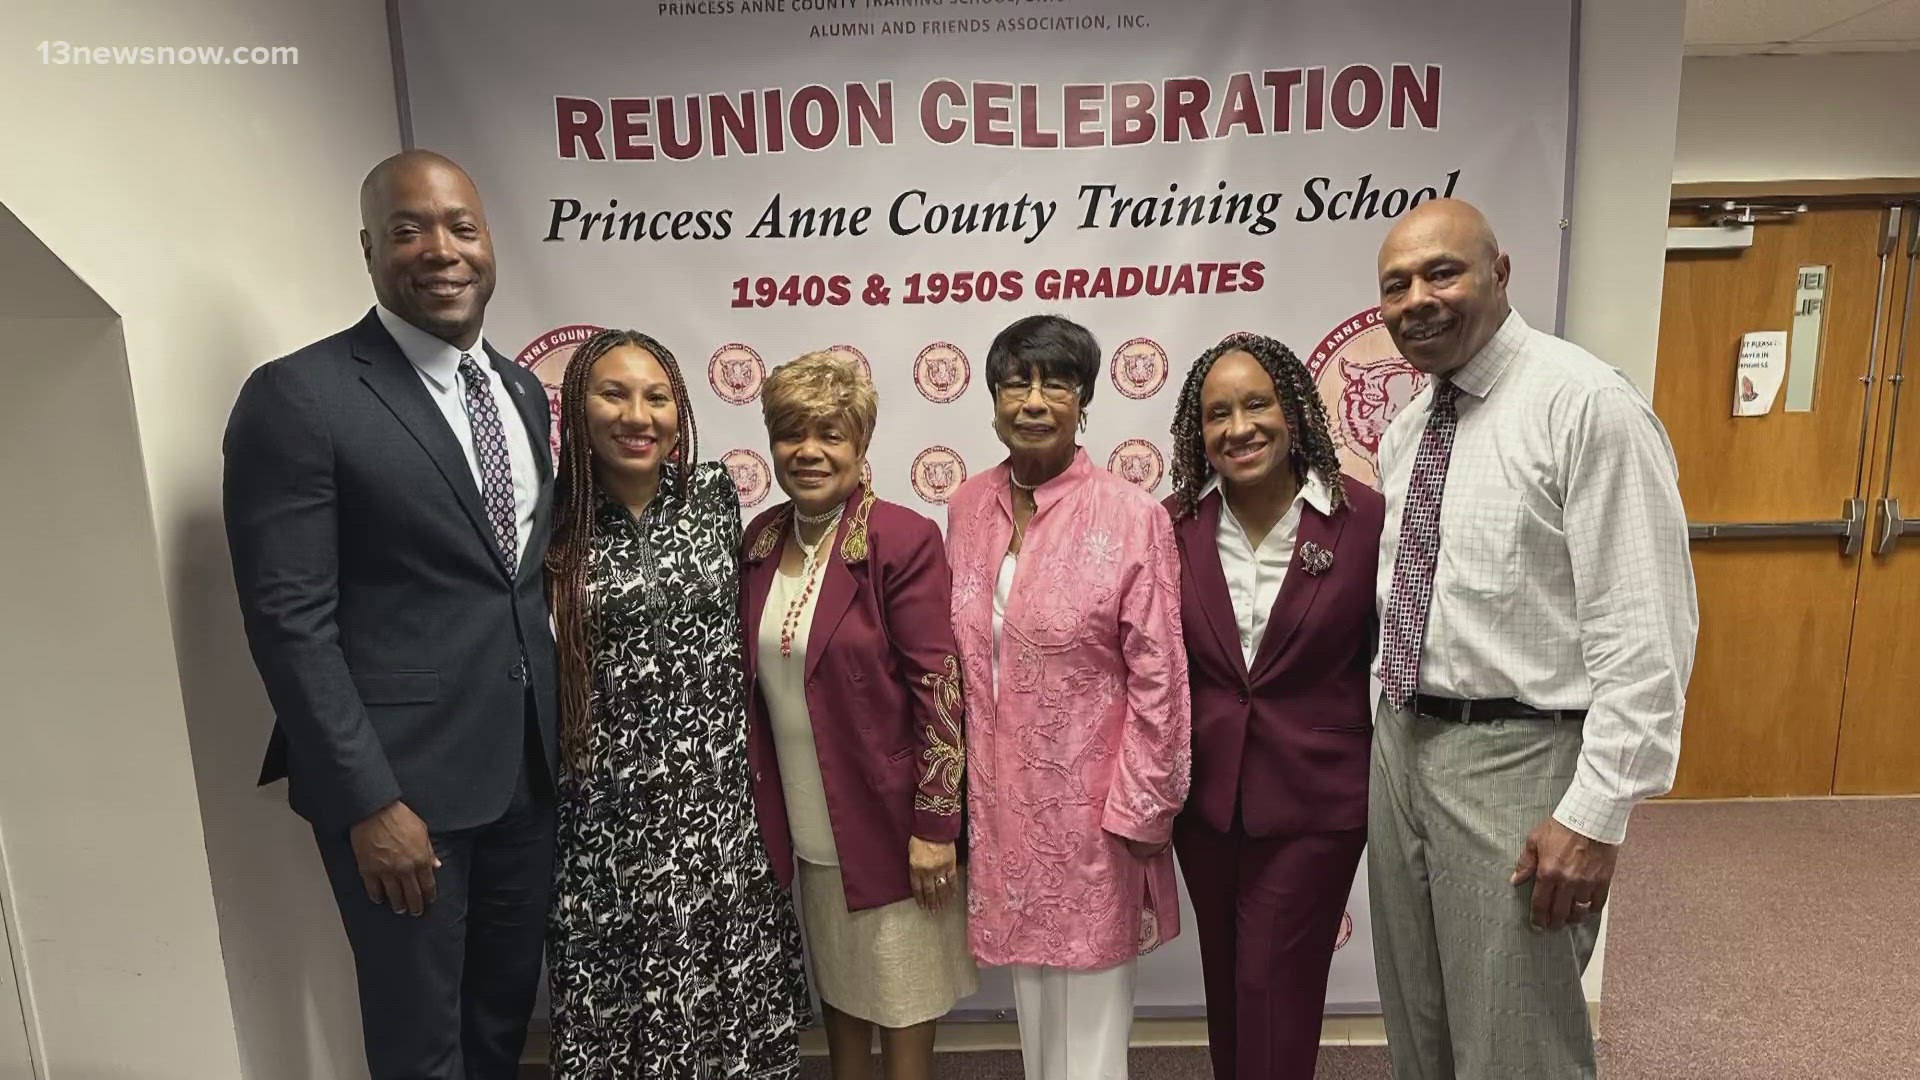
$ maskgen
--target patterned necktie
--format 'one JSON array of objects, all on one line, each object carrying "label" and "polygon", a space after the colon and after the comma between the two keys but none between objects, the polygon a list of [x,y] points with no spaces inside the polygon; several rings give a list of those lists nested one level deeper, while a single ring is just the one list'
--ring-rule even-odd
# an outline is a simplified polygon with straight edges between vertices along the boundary
[{"label": "patterned necktie", "polygon": [[1426,426],[1416,453],[1402,515],[1396,557],[1386,613],[1382,621],[1382,657],[1379,676],[1389,701],[1404,708],[1417,693],[1421,656],[1431,607],[1433,580],[1438,557],[1440,511],[1457,421],[1456,404],[1457,388],[1451,382],[1437,381]]},{"label": "patterned necktie", "polygon": [[462,353],[459,366],[464,390],[464,405],[469,420],[481,476],[483,501],[504,559],[509,567],[515,565],[517,548],[515,499],[505,433],[489,381],[472,354]]}]

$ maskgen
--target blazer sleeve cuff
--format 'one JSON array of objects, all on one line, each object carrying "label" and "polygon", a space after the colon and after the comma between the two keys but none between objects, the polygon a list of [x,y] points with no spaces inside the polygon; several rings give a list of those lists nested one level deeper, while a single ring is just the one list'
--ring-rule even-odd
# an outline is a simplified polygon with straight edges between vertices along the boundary
[{"label": "blazer sleeve cuff", "polygon": [[341,784],[327,801],[329,821],[324,825],[336,830],[345,831],[403,797],[399,785],[389,769],[382,769],[379,775],[351,778]]},{"label": "blazer sleeve cuff", "polygon": [[951,843],[957,840],[961,832],[962,818],[957,809],[951,812],[940,812],[917,804],[912,832],[915,837],[933,843]]}]

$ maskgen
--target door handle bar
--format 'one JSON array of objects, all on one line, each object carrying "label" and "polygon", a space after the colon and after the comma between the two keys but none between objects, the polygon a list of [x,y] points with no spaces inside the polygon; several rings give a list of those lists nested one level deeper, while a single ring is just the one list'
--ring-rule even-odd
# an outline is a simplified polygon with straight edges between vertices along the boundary
[{"label": "door handle bar", "polygon": [[[1833,537],[1840,539],[1843,554],[1849,556],[1858,554],[1864,544],[1867,518],[1864,499],[1848,499],[1843,506],[1843,517],[1838,519],[1780,522],[1688,523],[1689,540],[1752,540]],[[1904,523],[1920,536],[1920,520]]]},{"label": "door handle bar", "polygon": [[1903,518],[1898,498],[1884,497],[1876,500],[1876,517],[1880,524],[1879,537],[1874,549],[1874,555],[1883,557],[1890,554],[1901,537],[1920,538],[1920,518]]}]

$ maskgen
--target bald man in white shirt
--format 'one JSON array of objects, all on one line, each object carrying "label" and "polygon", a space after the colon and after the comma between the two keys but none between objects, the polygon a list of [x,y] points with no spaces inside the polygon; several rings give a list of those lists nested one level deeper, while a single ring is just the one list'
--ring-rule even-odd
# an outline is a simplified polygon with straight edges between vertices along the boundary
[{"label": "bald man in white shirt", "polygon": [[1386,510],[1378,582],[1381,685],[1370,784],[1368,861],[1376,963],[1395,1077],[1401,1080],[1594,1077],[1593,1037],[1581,984],[1633,806],[1672,787],[1698,620],[1685,523],[1671,444],[1643,395],[1618,371],[1575,345],[1531,328],[1507,303],[1510,262],[1482,214],[1464,201],[1442,200],[1421,204],[1390,231],[1378,258],[1382,318],[1402,356],[1430,379],[1383,436],[1378,459]]}]

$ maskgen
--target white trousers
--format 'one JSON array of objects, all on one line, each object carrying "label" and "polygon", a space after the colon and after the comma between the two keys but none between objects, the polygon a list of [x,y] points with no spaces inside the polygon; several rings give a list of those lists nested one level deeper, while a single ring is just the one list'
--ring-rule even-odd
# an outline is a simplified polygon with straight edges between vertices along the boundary
[{"label": "white trousers", "polygon": [[1010,965],[1026,1080],[1126,1080],[1137,960],[1130,960],[1113,968],[1093,971],[1022,965]]}]

